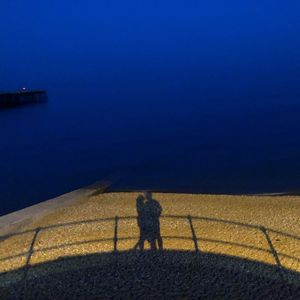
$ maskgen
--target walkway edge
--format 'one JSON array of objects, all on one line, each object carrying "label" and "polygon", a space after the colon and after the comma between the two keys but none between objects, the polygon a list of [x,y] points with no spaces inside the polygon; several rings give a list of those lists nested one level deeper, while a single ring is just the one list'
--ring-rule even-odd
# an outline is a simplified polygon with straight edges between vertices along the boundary
[{"label": "walkway edge", "polygon": [[38,219],[58,209],[72,205],[83,198],[102,193],[110,186],[110,182],[103,182],[101,181],[86,187],[78,189],[68,193],[62,195],[39,203],[25,208],[8,214],[0,217],[0,235],[4,235],[9,234],[16,231],[23,226],[30,223],[34,220]]}]

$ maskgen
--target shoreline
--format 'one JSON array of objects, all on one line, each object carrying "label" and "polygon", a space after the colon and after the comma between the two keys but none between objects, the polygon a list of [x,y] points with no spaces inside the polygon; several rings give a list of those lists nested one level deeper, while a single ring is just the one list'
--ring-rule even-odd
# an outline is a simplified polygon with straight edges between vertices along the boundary
[{"label": "shoreline", "polygon": [[[230,189],[221,190],[217,189],[214,190],[210,189],[206,189],[183,187],[176,187],[176,183],[170,186],[162,187],[153,185],[145,186],[132,184],[126,185],[118,183],[118,178],[107,176],[102,181],[107,185],[106,192],[142,192],[148,190],[157,193],[186,194],[209,195],[224,196],[249,196],[266,197],[271,196],[275,197],[280,196],[300,196],[300,190],[296,190],[296,189],[288,191],[285,190],[279,191],[275,189],[271,189],[268,191],[252,191],[248,190],[244,191],[237,189],[237,191]],[[86,187],[85,185],[78,186],[58,192],[50,193],[46,193],[37,198],[36,197],[30,198],[29,196],[25,196],[22,201],[23,205],[20,205],[18,199],[22,199],[22,196],[5,197],[7,193],[4,190],[4,195],[3,197],[7,199],[2,212],[0,215],[0,219],[5,216],[27,208],[32,206],[39,205],[43,202],[53,200],[76,191],[84,190]],[[6,203],[11,203],[10,208]],[[94,186],[92,184],[87,186]],[[1,224],[0,229],[1,231]]]},{"label": "shoreline", "polygon": [[[59,209],[74,205],[81,200],[97,194],[108,193],[142,193],[146,190],[120,190],[111,188],[111,182],[107,181],[101,181],[63,194],[58,196],[29,206],[9,213],[4,215],[0,216],[0,238],[5,235],[29,224],[34,220],[38,219]],[[245,198],[243,197],[252,198],[260,198],[277,197],[286,199],[292,197],[300,197],[300,193],[285,193],[287,192],[275,193],[249,194],[225,194],[182,192],[167,190],[151,190],[151,192],[156,193],[170,195],[195,195],[203,197],[207,196],[210,197],[220,197]]]},{"label": "shoreline", "polygon": [[13,212],[0,216],[0,237],[15,231],[23,226],[27,226],[32,221],[36,219],[41,218],[46,215],[55,211],[55,210],[70,206],[75,204],[83,198],[84,198],[99,192],[100,193],[107,189],[109,183],[105,182],[97,182],[93,184],[67,193],[66,193],[54,198],[49,199]]}]

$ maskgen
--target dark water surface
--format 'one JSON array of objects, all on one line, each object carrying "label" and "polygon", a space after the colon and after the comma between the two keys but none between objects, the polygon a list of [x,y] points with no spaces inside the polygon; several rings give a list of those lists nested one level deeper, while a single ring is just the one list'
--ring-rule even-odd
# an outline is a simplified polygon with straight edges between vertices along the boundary
[{"label": "dark water surface", "polygon": [[0,22],[0,90],[14,91],[24,86],[30,89],[47,89],[50,103],[43,105],[35,105],[0,111],[0,215],[106,178],[111,179],[115,190],[145,189],[211,193],[241,193],[300,192],[300,42],[299,1],[220,1],[87,1],[56,1],[1,1],[0,8],[2,15]]},{"label": "dark water surface", "polygon": [[[231,81],[214,82],[213,80],[198,85],[186,82],[177,89],[175,80],[161,86],[138,80],[116,90],[95,86],[83,86],[78,90],[68,87],[49,90],[49,104],[33,105],[0,111],[1,142],[0,147],[0,177],[1,213],[7,213],[106,178],[112,179],[114,189],[146,189],[209,193],[241,193],[296,192],[300,191],[300,148],[299,91],[293,82],[278,88],[260,88],[253,89],[242,80],[235,79]],[[294,86],[293,94],[287,94]],[[218,89],[213,88],[213,84],[218,84]]]}]

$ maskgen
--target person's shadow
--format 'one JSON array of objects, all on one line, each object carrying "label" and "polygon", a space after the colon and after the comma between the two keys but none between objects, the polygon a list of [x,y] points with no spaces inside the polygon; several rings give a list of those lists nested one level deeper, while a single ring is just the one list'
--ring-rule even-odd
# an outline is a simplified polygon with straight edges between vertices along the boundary
[{"label": "person's shadow", "polygon": [[158,201],[152,198],[152,192],[147,192],[143,195],[139,195],[136,201],[136,208],[138,216],[137,217],[137,221],[140,231],[140,235],[139,240],[133,249],[139,248],[142,252],[144,249],[144,245],[146,240],[149,242],[151,250],[157,250],[157,245],[159,250],[163,250],[163,242],[160,231],[160,221],[159,219],[162,212],[162,208]]}]

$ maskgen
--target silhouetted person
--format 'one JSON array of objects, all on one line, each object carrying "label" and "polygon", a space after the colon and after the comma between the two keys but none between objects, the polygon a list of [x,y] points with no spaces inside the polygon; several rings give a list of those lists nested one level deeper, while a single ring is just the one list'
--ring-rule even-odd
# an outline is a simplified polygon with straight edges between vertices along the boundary
[{"label": "silhouetted person", "polygon": [[160,233],[160,224],[159,220],[162,210],[162,209],[158,201],[152,199],[152,195],[150,192],[146,192],[145,197],[141,195],[137,197],[136,204],[136,208],[138,216],[137,217],[137,221],[140,231],[140,235],[139,240],[134,248],[135,250],[138,246],[142,252],[144,248],[145,239],[149,242],[151,250],[156,250],[157,248],[156,242],[160,251],[163,249],[163,242]]},{"label": "silhouetted person", "polygon": [[145,204],[145,198],[141,195],[139,195],[136,200],[136,208],[138,216],[137,217],[137,221],[140,231],[140,235],[139,240],[135,247],[134,248],[135,250],[138,246],[142,252],[144,249],[144,243],[147,237],[146,236],[145,219],[146,219],[144,206]]},{"label": "silhouetted person", "polygon": [[159,220],[162,210],[161,206],[158,201],[152,198],[152,193],[150,192],[145,192],[145,196],[146,200],[144,203],[144,209],[146,217],[145,222],[145,231],[146,239],[149,241],[151,250],[155,250],[157,249],[156,242],[157,242],[159,250],[163,250],[163,243],[162,238],[160,232],[160,222]]}]

